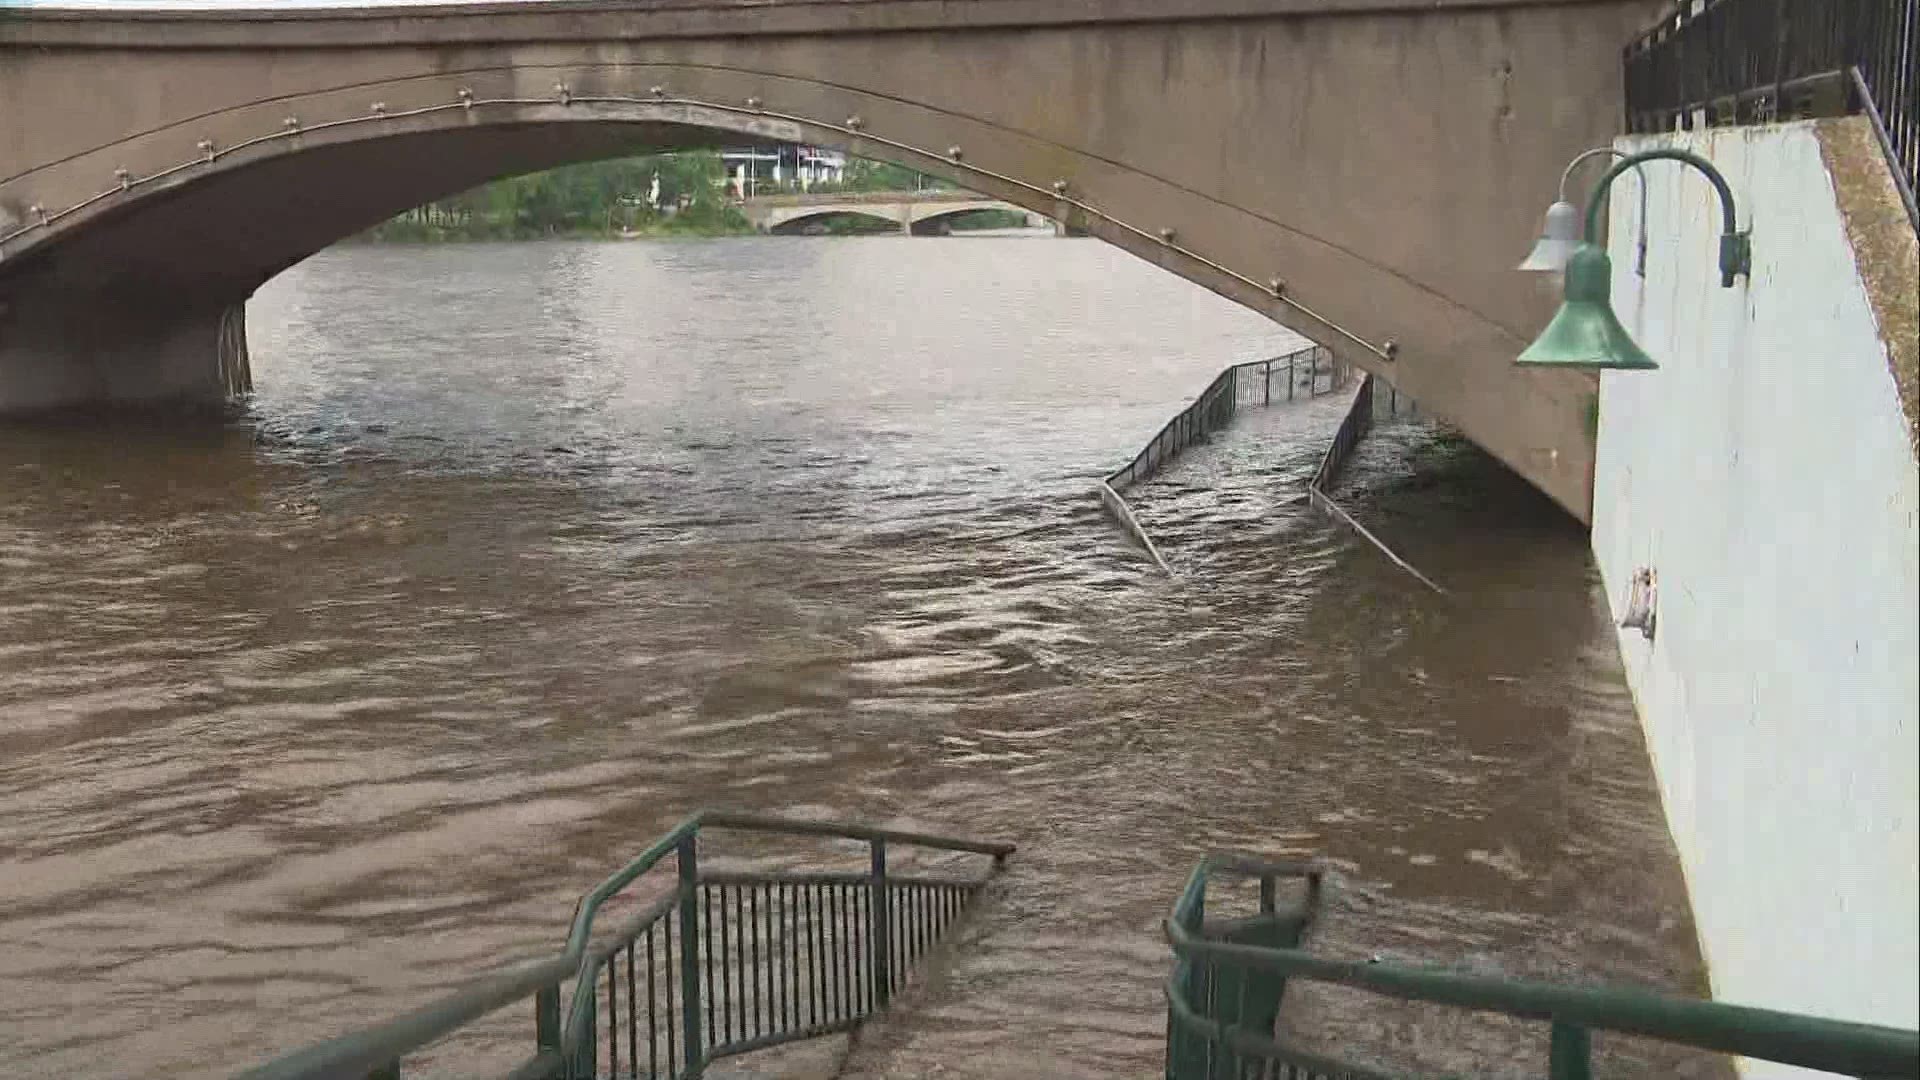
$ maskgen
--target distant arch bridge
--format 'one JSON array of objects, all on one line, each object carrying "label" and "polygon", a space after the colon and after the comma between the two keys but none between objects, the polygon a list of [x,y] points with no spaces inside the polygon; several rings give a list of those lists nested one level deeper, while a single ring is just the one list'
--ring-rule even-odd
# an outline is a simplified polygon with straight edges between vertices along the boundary
[{"label": "distant arch bridge", "polygon": [[748,197],[740,208],[757,231],[769,233],[796,233],[835,217],[859,217],[887,223],[910,235],[942,235],[962,215],[992,210],[1018,216],[1029,228],[1052,225],[1057,235],[1065,235],[1064,227],[1041,215],[1009,202],[961,190],[934,190],[915,192],[870,192],[782,194]]}]

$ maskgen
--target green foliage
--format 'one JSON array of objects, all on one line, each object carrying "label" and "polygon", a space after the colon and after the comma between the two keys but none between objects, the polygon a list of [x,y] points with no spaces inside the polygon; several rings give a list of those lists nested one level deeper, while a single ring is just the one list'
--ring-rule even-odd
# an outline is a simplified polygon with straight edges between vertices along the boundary
[{"label": "green foliage", "polygon": [[643,226],[636,226],[632,231],[654,235],[735,235],[753,232],[753,226],[737,207],[717,201],[696,201],[672,216],[651,215]]},{"label": "green foliage", "polygon": [[[638,232],[743,232],[750,228],[744,217],[723,202],[721,188],[722,164],[716,152],[700,151],[617,159],[566,166],[542,172],[504,178],[460,194],[417,207],[372,229],[368,236],[381,240],[505,239],[556,236],[612,235],[628,229]],[[659,176],[661,201],[683,207],[678,214],[664,218],[650,202],[654,177]]]}]

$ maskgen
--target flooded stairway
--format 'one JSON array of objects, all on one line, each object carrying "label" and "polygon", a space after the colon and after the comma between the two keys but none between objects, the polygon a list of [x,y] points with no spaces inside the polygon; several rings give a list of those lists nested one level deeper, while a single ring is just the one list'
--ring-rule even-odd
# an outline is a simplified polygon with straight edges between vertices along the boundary
[{"label": "flooded stairway", "polygon": [[[1134,1013],[1104,1032],[1086,1025],[1097,995],[1033,1000],[1016,993],[992,1016],[953,1009],[952,992],[1006,999],[1011,988],[964,977],[986,941],[942,942],[1013,852],[1010,845],[843,824],[707,811],[684,822],[580,900],[563,954],[490,976],[390,1022],[292,1054],[244,1075],[247,1080],[395,1080],[404,1075],[500,1075],[515,1080],[771,1080],[913,1075],[1035,1077],[1095,1074],[1102,1049],[1132,1033]],[[1634,1075],[1732,1076],[1726,1053],[1864,1077],[1911,1076],[1920,1066],[1920,1034],[1652,993],[1325,952],[1306,938],[1325,919],[1329,872],[1324,861],[1210,853],[1186,877],[1162,925],[1172,958],[1162,955],[1164,1014],[1161,1067],[1167,1080],[1379,1080],[1431,1074],[1442,1059],[1449,1075],[1533,1077],[1544,1060],[1552,1080],[1592,1080],[1596,1063]],[[531,999],[533,1050],[508,1067],[488,1066],[473,1022]],[[1057,945],[1064,974],[1092,988],[1116,973],[1083,962],[1100,948],[1097,934]],[[717,859],[702,835],[742,833],[753,841]],[[1656,1046],[1651,1056],[1596,1048],[1595,1034]],[[864,846],[865,873],[817,868]],[[646,888],[647,873],[671,859],[672,875]],[[1430,1018],[1414,1029],[1403,1026],[1412,1005]],[[953,863],[974,857],[981,865],[957,874]],[[1491,1014],[1492,1027],[1458,1021]],[[918,853],[890,866],[890,851]],[[1401,1060],[1377,1061],[1383,1046]]]},{"label": "flooded stairway", "polygon": [[[316,1080],[345,1077],[396,1080],[403,1074],[495,1072],[521,1080],[608,1077],[699,1077],[716,1062],[855,1030],[869,1017],[884,1011],[1013,851],[1013,845],[825,822],[705,810],[680,824],[580,899],[562,953],[492,975],[380,1026],[307,1048],[242,1074],[250,1080]],[[507,1049],[507,1068],[479,1064],[500,1053],[499,1031],[474,1021],[531,1004],[533,1051]],[[816,1062],[784,1068],[777,1057],[771,1066],[788,1075],[827,1068]],[[862,869],[825,869],[855,853],[864,856]],[[713,849],[713,833],[747,841]]]}]

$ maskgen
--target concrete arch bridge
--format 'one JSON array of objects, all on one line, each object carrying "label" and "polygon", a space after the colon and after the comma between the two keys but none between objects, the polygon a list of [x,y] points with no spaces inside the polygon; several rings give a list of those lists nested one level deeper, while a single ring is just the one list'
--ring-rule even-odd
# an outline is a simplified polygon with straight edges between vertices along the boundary
[{"label": "concrete arch bridge", "polygon": [[917,192],[806,193],[756,196],[743,201],[742,210],[757,231],[771,233],[796,233],[831,218],[856,217],[889,224],[910,235],[943,235],[955,220],[972,213],[997,211],[1021,216],[1029,227],[1053,226],[1057,235],[1064,235],[1065,227],[1019,205],[965,191],[942,190]]},{"label": "concrete arch bridge", "polygon": [[198,12],[0,10],[0,410],[159,399],[215,400],[245,380],[244,301],[262,282],[310,254],[407,208],[503,175],[638,151],[760,140],[804,143],[897,163],[1082,230],[1276,319],[1363,368],[1381,373],[1583,518],[1589,506],[1594,380],[1577,374],[1514,371],[1508,363],[1550,313],[1554,297],[1510,271],[1569,157],[1621,128],[1620,48],[1653,10],[1646,0],[809,0],[563,1],[537,4]]}]

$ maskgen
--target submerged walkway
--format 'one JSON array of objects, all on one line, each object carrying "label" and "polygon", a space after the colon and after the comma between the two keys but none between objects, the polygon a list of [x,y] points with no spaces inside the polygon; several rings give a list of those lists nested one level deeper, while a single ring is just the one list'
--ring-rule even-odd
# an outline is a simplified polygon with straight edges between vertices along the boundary
[{"label": "submerged walkway", "polygon": [[[1135,681],[1135,715],[1117,718],[1109,763],[1035,800],[1021,850],[931,976],[858,1036],[839,1075],[860,1079],[1156,1076],[1162,1063],[1167,955],[1159,927],[1193,861],[1210,848],[1327,857],[1337,870],[1316,948],[1352,955],[1379,954],[1497,972],[1613,982],[1687,993],[1703,989],[1685,898],[1639,732],[1575,525],[1478,451],[1382,410],[1379,432],[1356,456],[1340,494],[1359,515],[1458,585],[1450,601],[1432,595],[1298,497],[1346,406],[1342,394],[1290,409],[1244,410],[1231,427],[1128,496],[1182,572],[1181,581],[1139,586],[1160,592],[1168,631],[1097,676]],[[1292,1012],[1317,1038],[1366,1060],[1426,1072],[1512,1061],[1515,1075],[1538,1073],[1537,1033],[1500,1020],[1346,1009],[1334,995],[1314,994]],[[1723,1065],[1628,1040],[1600,1044],[1599,1065],[1632,1074],[1708,1075]],[[1152,675],[1163,664],[1235,670],[1235,685],[1264,668],[1274,693],[1226,689],[1202,705]],[[1219,604],[1234,616],[1185,649],[1179,624]],[[1190,852],[1174,862],[1095,856],[1128,848]],[[1254,574],[1270,584],[1263,594],[1235,587]]]}]

